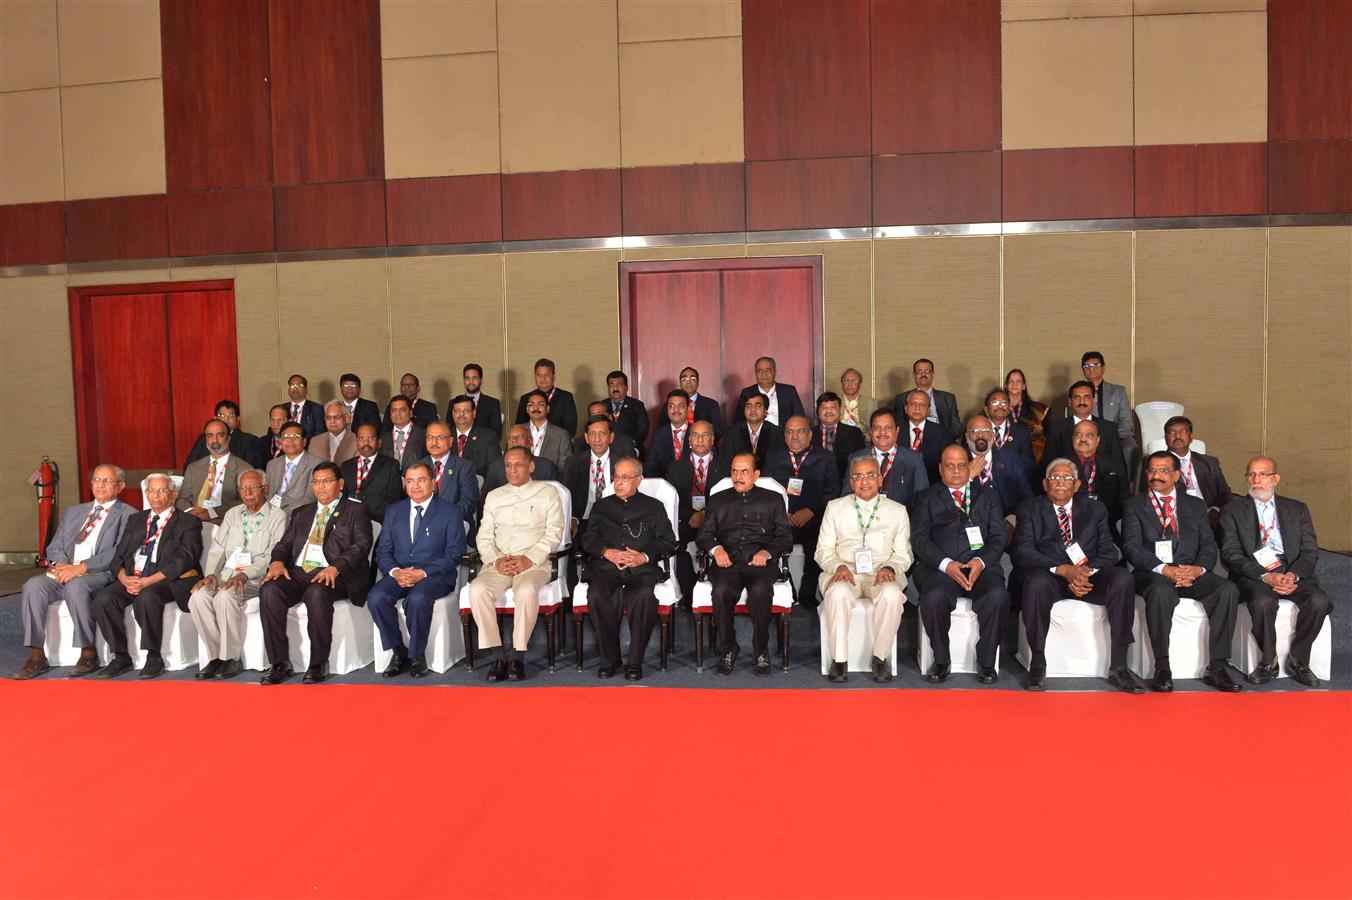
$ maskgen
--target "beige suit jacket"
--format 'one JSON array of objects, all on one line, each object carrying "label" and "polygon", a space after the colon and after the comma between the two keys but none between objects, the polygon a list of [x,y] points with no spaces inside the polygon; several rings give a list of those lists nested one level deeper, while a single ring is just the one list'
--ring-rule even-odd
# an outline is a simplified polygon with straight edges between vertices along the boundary
[{"label": "beige suit jacket", "polygon": [[[855,566],[855,551],[865,545],[871,552],[874,573],[884,567],[889,567],[895,572],[898,586],[905,587],[905,575],[913,560],[910,538],[909,516],[904,505],[880,495],[876,516],[869,522],[873,503],[861,501],[852,494],[830,501],[825,508],[814,558],[823,572],[824,582],[843,564],[853,574],[858,575]],[[860,526],[860,516],[869,526],[866,537]]]},{"label": "beige suit jacket", "polygon": [[537,569],[548,570],[549,555],[557,549],[565,526],[563,508],[558,491],[553,482],[532,480],[519,487],[508,484],[488,492],[477,534],[476,545],[485,568],[492,566],[498,558],[505,556],[527,556]]}]

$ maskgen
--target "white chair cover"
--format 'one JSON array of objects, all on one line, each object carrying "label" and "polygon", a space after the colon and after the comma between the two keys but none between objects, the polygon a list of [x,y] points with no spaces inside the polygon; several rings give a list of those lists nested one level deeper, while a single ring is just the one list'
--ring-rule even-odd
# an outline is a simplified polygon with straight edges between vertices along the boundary
[{"label": "white chair cover", "polygon": [[[790,610],[794,604],[792,586],[787,582],[776,582],[773,587],[772,602],[772,613],[780,613]],[[697,582],[694,587],[692,602],[692,608],[695,613],[712,612],[712,584],[706,580]],[[782,496],[787,512],[788,506],[788,496],[785,488],[772,478],[762,477],[756,481],[756,486],[775,491]],[[712,495],[732,487],[731,479],[724,477],[708,493]],[[744,590],[737,606],[737,612],[743,612],[746,595]]]},{"label": "white chair cover", "polygon": [[[50,664],[55,667],[73,666],[78,663],[82,650],[79,646],[72,646],[74,623],[64,599],[60,599],[48,604],[46,617],[45,652]],[[95,652],[101,660],[107,660],[110,655],[101,633],[95,630]]]},{"label": "white chair cover", "polygon": [[[1170,632],[1169,659],[1173,677],[1181,679],[1197,679],[1203,676],[1209,661],[1209,620],[1204,608],[1199,602],[1190,598],[1182,597],[1174,613]],[[1144,597],[1136,595],[1135,631],[1136,639],[1129,650],[1128,659],[1131,670],[1144,679],[1152,678],[1155,671],[1155,656],[1145,618],[1146,603]]]},{"label": "white chair cover", "polygon": [[1181,404],[1168,401],[1152,401],[1140,403],[1134,408],[1141,427],[1141,440],[1146,446],[1152,441],[1158,439],[1162,440],[1164,435],[1164,423],[1172,416],[1184,414],[1185,407]]},{"label": "white chair cover", "polygon": [[[849,625],[847,670],[853,672],[870,672],[872,668],[874,629],[873,621],[874,602],[865,596],[855,601],[851,607]],[[818,613],[820,628],[821,674],[826,675],[832,662],[825,613],[819,608]],[[895,676],[898,670],[897,654],[898,642],[894,634],[889,660],[891,673]]]},{"label": "white chair cover", "polygon": [[[453,592],[434,601],[426,651],[426,660],[429,668],[442,675],[465,656],[463,633],[451,611],[451,605],[456,596]],[[375,671],[382,671],[389,663],[392,653],[383,648],[378,630],[373,632],[373,644]],[[404,603],[401,599],[395,606],[403,639],[406,645],[409,638],[404,609]]]},{"label": "white chair cover", "polygon": [[[645,478],[640,483],[639,492],[662,502],[667,512],[674,533],[679,533],[679,493],[666,479],[654,478]],[[654,587],[654,592],[660,608],[669,608],[675,605],[679,598],[679,587],[676,575],[676,557],[672,556],[668,561],[668,577]],[[574,589],[572,596],[572,609],[574,613],[586,612],[588,608],[587,601],[588,584],[580,581]],[[613,484],[606,488],[603,496],[610,496],[614,493]]]},{"label": "white chair cover", "polygon": [[[959,597],[951,617],[949,633],[951,673],[977,673],[979,669],[976,647],[979,636],[979,625],[969,597]],[[917,656],[921,673],[926,672],[934,661],[930,640],[924,624],[921,620]],[[996,668],[999,669],[999,653],[997,648]]]},{"label": "white chair cover", "polygon": [[[1045,649],[1048,677],[1106,677],[1110,665],[1110,630],[1105,607],[1069,597],[1057,602],[1052,609]],[[1020,616],[1018,660],[1027,668],[1031,660],[1031,652],[1022,618]]]},{"label": "white chair cover", "polygon": [[[1246,673],[1251,671],[1257,666],[1260,659],[1259,647],[1252,634],[1252,621],[1247,603],[1240,603],[1232,645],[1231,663]],[[1288,677],[1285,668],[1298,609],[1292,601],[1279,598],[1275,624],[1277,661],[1280,671],[1278,677]],[[1332,649],[1331,616],[1325,622],[1311,649],[1309,667],[1319,679],[1328,680],[1331,676]]]}]

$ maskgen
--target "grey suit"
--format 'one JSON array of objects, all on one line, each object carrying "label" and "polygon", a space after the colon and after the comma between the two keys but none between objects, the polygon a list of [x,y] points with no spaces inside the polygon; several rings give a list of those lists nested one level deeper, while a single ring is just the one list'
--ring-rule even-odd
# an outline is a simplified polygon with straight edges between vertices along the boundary
[{"label": "grey suit", "polygon": [[536,456],[547,459],[554,463],[557,470],[562,472],[566,463],[572,452],[572,439],[570,434],[559,426],[549,423]]},{"label": "grey suit", "polygon": [[[25,646],[42,648],[45,643],[47,610],[50,603],[64,599],[74,624],[72,646],[93,648],[96,631],[90,602],[92,595],[113,580],[111,568],[126,520],[137,511],[130,506],[116,499],[107,507],[97,535],[93,554],[83,561],[89,572],[62,585],[45,574],[30,578],[22,587],[22,610]],[[62,515],[57,533],[48,545],[46,557],[53,563],[73,563],[77,538],[94,504],[80,503],[67,509]]]},{"label": "grey suit", "polygon": [[1128,404],[1127,394],[1125,386],[1103,381],[1100,387],[1096,399],[1096,413],[1101,418],[1113,422],[1117,425],[1119,437],[1123,448],[1139,446],[1136,437],[1132,411]]},{"label": "grey suit", "polygon": [[[310,483],[311,475],[316,466],[325,460],[305,450],[296,458],[296,465],[288,483],[286,479],[286,469],[287,459],[285,455],[278,456],[267,463],[266,473],[270,491],[269,502],[274,502],[272,498],[281,497],[281,509],[289,515],[297,508],[314,502],[314,497]],[[286,490],[281,488],[286,482]]]},{"label": "grey suit", "polygon": [[[251,470],[252,466],[240,457],[230,454],[226,459],[224,476],[221,486],[220,506],[208,509],[211,519],[218,520],[228,510],[240,502],[237,489],[237,479],[240,474]],[[206,481],[212,458],[207,456],[193,462],[185,469],[177,500],[175,505],[177,509],[186,511],[197,506],[198,494]]]}]

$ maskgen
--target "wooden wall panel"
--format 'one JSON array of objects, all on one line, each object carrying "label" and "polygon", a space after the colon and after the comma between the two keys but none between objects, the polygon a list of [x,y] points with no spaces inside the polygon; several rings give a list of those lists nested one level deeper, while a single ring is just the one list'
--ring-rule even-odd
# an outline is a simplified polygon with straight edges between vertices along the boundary
[{"label": "wooden wall panel", "polygon": [[1135,214],[1141,217],[1164,217],[1242,215],[1261,215],[1267,210],[1267,145],[1263,143],[1140,146],[1135,149]]},{"label": "wooden wall panel", "polygon": [[208,418],[214,414],[214,407],[221,397],[239,397],[238,346],[233,288],[167,293],[167,351],[172,388],[170,401],[175,457],[179,460],[186,458]]},{"label": "wooden wall panel", "polygon": [[66,261],[66,246],[64,204],[60,202],[49,202],[0,206],[0,266],[41,265],[60,263]]},{"label": "wooden wall panel", "polygon": [[268,0],[161,0],[160,8],[167,190],[174,192],[266,185],[272,182],[272,150],[270,137],[271,99],[269,84]]},{"label": "wooden wall panel", "polygon": [[386,243],[384,183],[380,181],[277,187],[275,196],[277,251],[371,247],[383,247]]},{"label": "wooden wall panel", "polygon": [[627,235],[672,234],[694,234],[743,231],[746,226],[744,165],[739,163],[704,165],[642,167],[622,170],[623,233]]},{"label": "wooden wall panel", "polygon": [[504,174],[502,183],[503,229],[504,239],[509,241],[610,236],[619,234],[621,225],[621,182],[619,169],[595,169],[581,171]]},{"label": "wooden wall panel", "polygon": [[193,192],[168,195],[169,255],[173,257],[262,252],[275,250],[273,189],[269,186],[231,190]]},{"label": "wooden wall panel", "polygon": [[161,258],[168,256],[168,225],[166,197],[162,194],[69,201],[65,205],[68,260],[74,262]]},{"label": "wooden wall panel", "polygon": [[1099,147],[1040,150],[1007,151],[1003,153],[1002,188],[1004,220],[1011,221],[1111,218],[1131,217],[1133,213],[1133,147]]},{"label": "wooden wall panel", "polygon": [[748,160],[867,155],[870,151],[870,113],[869,10],[866,0],[742,0],[745,153]]},{"label": "wooden wall panel", "polygon": [[385,183],[388,221],[388,241],[391,246],[488,242],[502,240],[501,177],[496,174],[390,180]]},{"label": "wooden wall panel", "polygon": [[941,153],[878,157],[873,158],[873,221],[875,225],[891,225],[999,222],[1001,214],[1001,154],[997,151],[983,152]]},{"label": "wooden wall panel", "polygon": [[867,157],[750,162],[746,166],[747,228],[752,231],[867,226],[871,223],[871,163]]},{"label": "wooden wall panel", "polygon": [[1273,142],[1268,145],[1269,161],[1268,180],[1268,212],[1275,214],[1306,214],[1352,212],[1352,141],[1322,141],[1318,142]]},{"label": "wooden wall panel", "polygon": [[344,0],[328,3],[269,0],[268,18],[272,96],[272,142],[275,177],[277,184],[298,184],[379,178],[384,176],[382,73],[380,51],[380,8],[378,0]]},{"label": "wooden wall panel", "polygon": [[871,47],[872,153],[879,154],[998,149],[1000,145],[1001,111],[1001,21],[999,0],[871,0]]},{"label": "wooden wall panel", "polygon": [[1341,0],[1271,0],[1268,7],[1268,138],[1272,141],[1352,139],[1352,31],[1352,4]]}]

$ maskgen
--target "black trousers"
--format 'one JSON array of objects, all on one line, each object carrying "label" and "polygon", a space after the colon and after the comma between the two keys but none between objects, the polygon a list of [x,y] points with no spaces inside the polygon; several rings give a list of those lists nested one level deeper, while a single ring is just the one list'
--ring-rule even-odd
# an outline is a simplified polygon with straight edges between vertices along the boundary
[{"label": "black trousers", "polygon": [[1259,580],[1240,578],[1237,582],[1240,601],[1248,604],[1252,623],[1252,633],[1260,648],[1261,662],[1267,666],[1276,662],[1276,641],[1275,622],[1279,599],[1289,599],[1296,604],[1298,609],[1295,627],[1291,642],[1289,654],[1295,661],[1308,666],[1312,646],[1333,606],[1327,594],[1317,585],[1301,582],[1290,596],[1279,598],[1268,584]]},{"label": "black trousers", "polygon": [[747,592],[746,607],[753,626],[753,648],[756,655],[768,655],[769,631],[772,615],[772,603],[773,587],[780,568],[773,557],[765,567],[736,564],[727,568],[721,568],[711,561],[708,569],[712,590],[712,602],[719,635],[718,655],[722,655],[739,650],[734,628],[734,612],[743,588]]},{"label": "black trousers", "polygon": [[[1110,628],[1110,640],[1115,664],[1125,664],[1125,652],[1133,641],[1134,599],[1133,578],[1127,571],[1115,566],[1106,566],[1091,577],[1092,590],[1078,600],[1106,607]],[[1052,608],[1057,601],[1073,597],[1066,580],[1045,569],[1020,572],[1022,596],[1022,615],[1029,644],[1032,651],[1039,653],[1044,651]]]},{"label": "black trousers", "polygon": [[792,528],[793,542],[801,545],[804,555],[803,573],[797,592],[797,601],[810,609],[818,605],[817,597],[818,585],[821,570],[814,560],[821,523],[820,517],[814,515],[805,526]]},{"label": "black trousers", "polygon": [[657,576],[645,574],[627,576],[619,572],[592,572],[588,574],[588,602],[596,636],[601,667],[617,666],[620,656],[620,621],[624,612],[628,610],[630,637],[628,665],[641,667],[652,632],[658,623],[657,602],[654,592]]},{"label": "black trousers", "polygon": [[307,630],[310,641],[310,667],[328,663],[332,640],[333,607],[336,601],[347,596],[348,591],[341,576],[337,578],[333,588],[312,581],[312,575],[295,565],[289,567],[290,580],[280,578],[263,584],[260,590],[260,612],[263,625],[266,653],[271,664],[289,664],[289,651],[287,633],[288,609],[302,602],[307,610]]},{"label": "black trousers", "polygon": [[[920,616],[929,639],[936,663],[947,665],[951,663],[949,636],[951,617],[959,597],[964,595],[962,588],[947,574],[934,569],[920,567],[911,571],[919,593]],[[1010,598],[1000,569],[983,569],[971,591],[965,594],[971,598],[973,609],[978,618],[979,632],[977,647],[978,665],[995,667],[1005,612],[1009,608]]]},{"label": "black trousers", "polygon": [[[132,605],[134,618],[141,631],[140,648],[159,655],[163,641],[163,613],[168,605],[179,602],[173,590],[177,583],[160,582],[142,590],[133,598],[118,580],[114,581],[100,589],[93,599],[93,614],[97,626],[115,655],[122,658],[129,656],[124,614],[126,607]],[[181,609],[185,609],[189,582],[184,582],[185,603],[179,603]]]},{"label": "black trousers", "polygon": [[1212,667],[1223,666],[1230,656],[1239,597],[1238,588],[1229,580],[1210,572],[1204,573],[1191,587],[1179,589],[1166,577],[1147,570],[1137,570],[1134,574],[1136,589],[1146,601],[1146,622],[1157,667],[1168,665],[1172,619],[1181,594],[1197,601],[1206,609],[1209,626],[1209,662]]},{"label": "black trousers", "polygon": [[694,540],[697,532],[686,524],[682,524],[678,532],[679,545],[675,554],[676,562],[676,577],[681,593],[681,606],[688,609],[691,605],[696,578],[693,555],[688,549],[689,543]]}]

